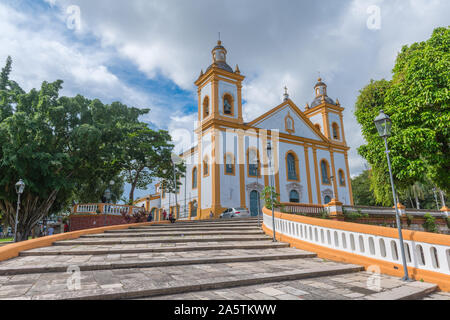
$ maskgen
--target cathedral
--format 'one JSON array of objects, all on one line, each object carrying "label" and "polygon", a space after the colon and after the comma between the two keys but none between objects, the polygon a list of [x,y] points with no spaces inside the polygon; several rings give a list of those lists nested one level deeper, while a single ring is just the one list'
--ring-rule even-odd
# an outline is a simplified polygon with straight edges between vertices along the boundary
[{"label": "cathedral", "polygon": [[334,198],[346,205],[353,205],[353,201],[348,160],[348,147],[345,140],[343,116],[343,107],[327,95],[327,85],[319,78],[314,87],[314,100],[301,109],[290,99],[286,89],[282,103],[252,121],[244,122],[242,114],[242,83],[245,78],[241,73],[237,64],[234,70],[227,64],[227,49],[219,41],[212,51],[212,63],[206,70],[201,72],[195,83],[198,89],[198,125],[194,132],[196,143],[180,155],[187,167],[185,175],[178,183],[178,191],[177,195],[166,192],[157,184],[155,194],[137,200],[134,205],[145,206],[159,221],[161,212],[176,212],[179,219],[208,219],[212,216],[217,219],[227,208],[247,208],[253,216],[257,214],[264,205],[260,195],[266,186],[273,186],[279,195],[279,202],[286,203],[326,204]]}]

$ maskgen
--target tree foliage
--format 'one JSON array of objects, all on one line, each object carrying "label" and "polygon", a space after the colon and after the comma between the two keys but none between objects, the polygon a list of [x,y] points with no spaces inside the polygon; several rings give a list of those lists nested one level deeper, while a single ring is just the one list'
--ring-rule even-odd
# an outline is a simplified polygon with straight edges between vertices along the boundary
[{"label": "tree foliage", "polygon": [[[127,163],[140,161],[133,145],[133,137],[143,131],[146,125],[139,121],[139,117],[149,112],[148,109],[131,108],[119,102],[104,104],[98,100],[90,100],[80,95],[73,97],[65,97],[59,95],[63,82],[59,80],[52,83],[43,82],[39,90],[35,89],[25,93],[18,84],[8,78],[12,67],[9,57],[0,75],[0,210],[12,227],[14,224],[17,196],[14,185],[19,179],[23,179],[26,185],[21,201],[18,230],[19,239],[27,239],[32,227],[51,212],[57,212],[66,207],[73,201],[99,202],[111,180],[115,181],[112,194],[118,199],[123,191],[123,180],[120,176]],[[138,145],[136,149],[146,151],[150,147]],[[165,134],[164,141],[170,140],[169,135]],[[142,142],[152,144],[153,140]],[[156,149],[165,143],[158,143]]]},{"label": "tree foliage", "polygon": [[129,197],[129,202],[134,202],[134,189],[145,189],[148,185],[152,183],[154,178],[174,178],[167,175],[171,172],[162,173],[164,168],[171,169],[170,165],[171,159],[171,153],[174,147],[169,143],[171,138],[167,131],[162,130],[156,131],[150,129],[146,126],[141,126],[126,136],[123,145],[124,160],[123,165],[123,176],[126,182],[131,185]]},{"label": "tree foliage", "polygon": [[450,189],[450,147],[449,143],[450,117],[450,27],[435,29],[431,38],[426,41],[403,47],[397,58],[391,81],[382,80],[378,81],[371,81],[366,87],[361,90],[355,106],[355,115],[362,128],[363,135],[367,143],[357,150],[372,166],[371,185],[377,201],[385,205],[392,205],[392,201],[384,143],[378,136],[373,120],[382,109],[393,120],[392,135],[388,140],[393,173],[396,186],[400,191],[408,188],[418,182],[423,182],[428,178],[438,187],[448,193]]},{"label": "tree foliage", "polygon": [[364,170],[360,175],[356,177],[351,180],[353,195],[355,205],[366,206],[376,206],[377,204],[374,194],[371,187],[370,170]]}]

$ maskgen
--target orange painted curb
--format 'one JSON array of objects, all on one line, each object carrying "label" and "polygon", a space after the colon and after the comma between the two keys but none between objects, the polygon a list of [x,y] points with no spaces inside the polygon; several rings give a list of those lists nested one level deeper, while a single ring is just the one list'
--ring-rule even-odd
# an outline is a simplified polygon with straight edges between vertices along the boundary
[{"label": "orange painted curb", "polygon": [[131,224],[119,225],[88,229],[65,233],[53,235],[11,244],[6,245],[0,248],[0,261],[7,260],[19,256],[20,252],[33,249],[50,246],[56,241],[76,239],[83,235],[102,233],[108,230],[114,230],[127,229],[134,226],[146,226],[156,224],[166,224],[170,221],[159,221],[157,222],[150,222]]}]

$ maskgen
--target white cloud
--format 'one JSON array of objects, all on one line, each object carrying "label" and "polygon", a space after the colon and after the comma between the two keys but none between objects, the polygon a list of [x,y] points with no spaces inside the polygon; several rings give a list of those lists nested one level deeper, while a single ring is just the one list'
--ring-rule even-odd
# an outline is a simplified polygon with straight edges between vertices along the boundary
[{"label": "white cloud", "polygon": [[[45,17],[32,17],[42,21],[40,28],[27,29],[27,16],[0,4],[0,57],[13,54],[15,65],[13,76],[30,87],[43,80],[60,78],[66,80],[66,90],[102,98],[117,99],[139,106],[149,106],[153,109],[147,119],[173,133],[181,128],[191,130],[197,114],[185,111],[186,104],[176,98],[136,88],[121,81],[108,67],[110,60],[119,58],[130,62],[150,79],[168,78],[181,88],[196,93],[193,83],[201,68],[205,69],[211,62],[210,50],[214,46],[219,30],[228,52],[228,63],[233,66],[238,63],[242,73],[247,76],[243,86],[244,118],[248,121],[282,102],[283,87],[287,85],[292,100],[301,108],[313,99],[313,88],[319,71],[327,84],[330,97],[337,98],[346,109],[344,115],[347,142],[352,147],[349,158],[352,175],[364,169],[364,163],[355,150],[363,141],[352,109],[359,90],[371,79],[389,78],[397,53],[404,44],[425,40],[436,26],[447,26],[450,2],[446,0],[370,0],[303,2],[249,0],[245,1],[234,0],[215,2],[205,0],[187,1],[159,0],[111,2],[107,0],[79,0],[75,2],[81,9],[82,32],[73,34],[71,42],[67,40],[64,20],[67,7],[72,4],[71,0],[45,0],[54,7],[50,11],[59,18],[59,24]],[[367,7],[377,4],[381,10],[381,30],[369,30],[366,23],[368,18]],[[94,45],[82,42],[88,36],[93,37]]]}]

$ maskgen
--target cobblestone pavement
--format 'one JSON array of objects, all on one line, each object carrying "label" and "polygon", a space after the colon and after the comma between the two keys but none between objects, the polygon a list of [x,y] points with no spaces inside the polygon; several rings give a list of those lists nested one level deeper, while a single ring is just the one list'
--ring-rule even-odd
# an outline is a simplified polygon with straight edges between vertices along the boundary
[{"label": "cobblestone pavement", "polygon": [[[161,296],[149,298],[144,298],[151,300],[157,299],[168,300],[239,300],[368,300],[377,299],[380,294],[383,294],[388,300],[391,290],[410,290],[421,283],[411,283],[405,287],[404,282],[398,278],[385,275],[379,275],[379,286],[374,281],[374,274],[363,271],[355,274],[347,274],[292,281],[284,281],[276,283],[269,283],[256,285],[222,289]],[[450,300],[450,293],[442,292],[438,292],[427,296],[424,300]]]},{"label": "cobblestone pavement", "polygon": [[18,257],[0,263],[0,299],[220,299],[253,299],[258,300],[281,299],[297,300],[352,299],[448,299],[450,294],[435,292],[435,285],[417,282],[405,283],[398,278],[381,275],[378,279],[375,275],[362,271],[362,267],[320,259],[315,254],[292,248],[284,243],[275,243],[258,228],[255,219],[241,220],[194,222],[179,222],[174,225],[144,227],[107,232],[103,234],[84,236],[74,240],[56,242],[53,246],[25,251]]}]

